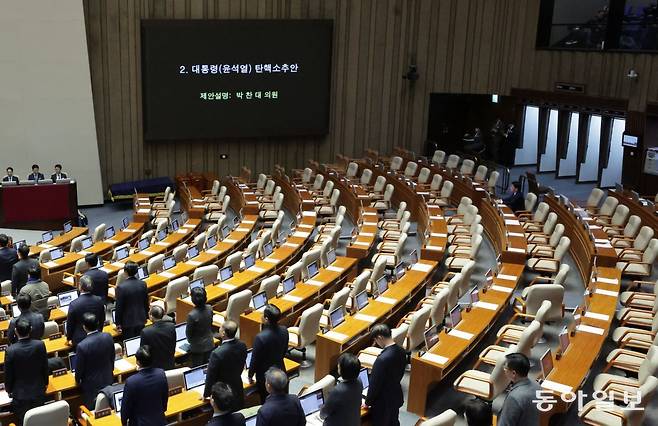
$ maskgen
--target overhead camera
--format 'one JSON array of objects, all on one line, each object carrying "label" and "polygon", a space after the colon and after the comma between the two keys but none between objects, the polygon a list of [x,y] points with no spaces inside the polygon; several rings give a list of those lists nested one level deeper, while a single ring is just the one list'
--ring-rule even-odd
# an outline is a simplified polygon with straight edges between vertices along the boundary
[{"label": "overhead camera", "polygon": [[626,77],[631,80],[637,80],[639,77],[639,75],[636,70],[632,69],[630,69],[627,74]]},{"label": "overhead camera", "polygon": [[401,78],[411,81],[409,82],[413,82],[419,79],[419,74],[417,70],[417,66],[415,65],[409,65],[409,69],[408,70]]}]

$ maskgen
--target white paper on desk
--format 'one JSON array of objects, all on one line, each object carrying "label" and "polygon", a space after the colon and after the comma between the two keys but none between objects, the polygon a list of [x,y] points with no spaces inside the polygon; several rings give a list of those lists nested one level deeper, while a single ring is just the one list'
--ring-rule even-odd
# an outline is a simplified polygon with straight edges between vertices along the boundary
[{"label": "white paper on desk", "polygon": [[516,276],[509,275],[505,274],[499,274],[495,276],[497,277],[496,278],[504,280],[517,281],[518,277]]},{"label": "white paper on desk", "polygon": [[447,234],[445,233],[434,233],[434,232],[429,235],[432,237],[447,238]]},{"label": "white paper on desk", "polygon": [[599,243],[595,244],[596,247],[601,248],[612,248],[612,245],[610,243],[604,244],[597,244]]},{"label": "white paper on desk", "polygon": [[587,325],[583,324],[581,324],[577,326],[577,331],[580,331],[589,333],[594,334],[603,335],[604,331],[604,329]]},{"label": "white paper on desk", "polygon": [[163,241],[160,241],[155,243],[156,245],[164,247],[167,247],[171,244]]},{"label": "white paper on desk", "polygon": [[504,287],[504,286],[495,285],[491,285],[490,288],[490,290],[492,290],[507,293],[511,293],[513,290],[513,288]]},{"label": "white paper on desk", "polygon": [[186,229],[180,228],[176,231],[176,233],[181,234],[187,234],[188,231]]},{"label": "white paper on desk", "polygon": [[466,340],[470,340],[473,338],[473,334],[466,332],[461,331],[456,329],[452,329],[448,334],[452,336]]},{"label": "white paper on desk", "polygon": [[126,265],[122,262],[115,262],[111,264],[113,266],[117,268],[122,268]]},{"label": "white paper on desk", "polygon": [[311,211],[303,211],[302,214],[302,216],[314,216],[316,215],[315,212]]},{"label": "white paper on desk", "polygon": [[256,221],[243,219],[241,223],[246,224],[254,224],[255,222]]},{"label": "white paper on desk", "polygon": [[156,253],[146,250],[145,250],[138,253],[143,254],[147,256],[152,256]]},{"label": "white paper on desk", "polygon": [[134,229],[126,228],[122,230],[122,232],[131,233],[133,233],[137,231]]},{"label": "white paper on desk", "polygon": [[111,273],[111,270],[104,267],[100,267],[102,268],[98,268],[102,271],[103,271],[107,273]]},{"label": "white paper on desk", "polygon": [[613,279],[601,277],[597,277],[596,280],[596,282],[609,284],[618,284],[618,279]]},{"label": "white paper on desk", "polygon": [[44,265],[48,268],[53,268],[58,266],[58,263],[54,261],[49,261],[44,263]]},{"label": "white paper on desk", "polygon": [[297,231],[292,234],[293,237],[304,238],[305,238],[309,237],[310,233],[311,232],[307,232]]},{"label": "white paper on desk", "polygon": [[547,380],[543,380],[541,383],[541,387],[551,390],[555,391],[561,394],[566,394],[571,393],[573,388],[567,385],[562,384],[555,382]]},{"label": "white paper on desk", "polygon": [[281,297],[283,298],[280,299],[295,303],[298,303],[303,300],[301,297],[294,296],[287,294]]},{"label": "white paper on desk", "polygon": [[517,217],[513,214],[509,213],[504,213],[503,216],[506,217],[511,218],[515,218]]},{"label": "white paper on desk", "polygon": [[316,286],[322,286],[326,284],[324,282],[311,279],[305,282],[305,284]]},{"label": "white paper on desk", "polygon": [[1,392],[0,390],[0,406],[4,406],[9,405],[12,401],[12,399],[8,394],[6,390],[2,390]]},{"label": "white paper on desk", "polygon": [[478,308],[481,308],[494,311],[498,310],[498,305],[491,303],[481,301],[477,301],[474,306]]},{"label": "white paper on desk", "polygon": [[217,255],[221,254],[221,252],[217,250],[211,249],[210,250],[206,250],[206,253],[213,255]]},{"label": "white paper on desk", "polygon": [[586,312],[585,312],[584,316],[588,318],[591,318],[599,320],[607,321],[609,320],[609,316],[605,314],[602,314],[588,311]]},{"label": "white paper on desk", "polygon": [[287,243],[282,244],[282,246],[293,248],[295,249],[299,247],[299,245],[298,244],[286,242]]},{"label": "white paper on desk", "polygon": [[236,228],[236,231],[243,232],[247,232],[251,231],[251,228],[245,228],[240,227]]},{"label": "white paper on desk", "polygon": [[594,294],[598,294],[613,297],[617,297],[618,295],[619,294],[613,291],[601,289],[596,289]]},{"label": "white paper on desk", "polygon": [[373,322],[377,321],[377,317],[363,314],[358,313],[353,316],[354,319],[359,320],[370,323],[375,323]]},{"label": "white paper on desk", "polygon": [[601,226],[597,225],[590,225],[589,228],[592,229],[601,229]]},{"label": "white paper on desk", "polygon": [[274,264],[278,264],[280,261],[279,259],[271,258],[269,258],[269,257],[262,260],[265,262]]},{"label": "white paper on desk", "polygon": [[115,360],[114,367],[114,369],[121,371],[127,371],[135,368],[135,366],[125,359],[117,359],[119,360]]},{"label": "white paper on desk", "polygon": [[355,245],[365,246],[369,246],[371,244],[364,242],[360,242],[358,241],[353,243]]},{"label": "white paper on desk", "polygon": [[334,340],[341,341],[341,342],[347,339],[349,337],[345,334],[339,333],[332,330],[329,331],[325,333],[324,332],[324,336]]},{"label": "white paper on desk", "polygon": [[334,266],[331,265],[326,268],[329,271],[341,273],[345,271],[345,268]]},{"label": "white paper on desk", "polygon": [[77,253],[84,256],[85,256],[90,253],[90,252],[82,250]]},{"label": "white paper on desk", "polygon": [[139,209],[136,211],[140,214],[145,214],[150,213],[150,209]]},{"label": "white paper on desk", "polygon": [[263,273],[267,271],[267,269],[261,268],[257,266],[253,266],[248,269],[248,270],[256,273]]},{"label": "white paper on desk", "polygon": [[223,242],[231,244],[237,243],[238,241],[234,239],[227,238],[221,241],[223,241]]},{"label": "white paper on desk", "polygon": [[444,216],[440,215],[434,215],[429,217],[431,218],[429,219],[434,220],[440,220],[444,219]]},{"label": "white paper on desk", "polygon": [[183,224],[185,225],[181,225],[185,228],[194,228],[197,226],[193,224]]},{"label": "white paper on desk", "polygon": [[449,360],[448,358],[429,352],[427,352],[421,356],[422,359],[438,364],[443,365]]},{"label": "white paper on desk", "polygon": [[514,232],[510,232],[506,235],[514,237],[525,237],[525,234],[521,233]]},{"label": "white paper on desk", "polygon": [[108,239],[103,242],[105,242],[109,244],[116,244],[119,242],[117,241],[112,239]]},{"label": "white paper on desk", "polygon": [[399,302],[395,299],[390,298],[382,296],[380,296],[375,299],[377,302],[386,303],[384,304],[394,305],[398,303]]},{"label": "white paper on desk", "polygon": [[55,247],[49,244],[44,243],[38,246],[41,246],[39,247],[46,248],[51,248]]},{"label": "white paper on desk", "polygon": [[236,286],[234,285],[223,282],[219,284],[218,283],[218,287],[226,290],[232,290],[236,288]]},{"label": "white paper on desk", "polygon": [[520,225],[520,222],[517,220],[506,220],[504,221],[506,225]]},{"label": "white paper on desk", "polygon": [[608,239],[600,239],[596,238],[595,241],[595,243],[606,244],[610,243]]},{"label": "white paper on desk", "polygon": [[423,272],[428,272],[432,270],[432,265],[421,263],[415,263],[411,268],[411,270]]},{"label": "white paper on desk", "polygon": [[312,225],[306,224],[301,223],[303,224],[298,224],[297,228],[312,229],[316,228]]},{"label": "white paper on desk", "polygon": [[202,262],[193,260],[189,260],[184,263],[194,266],[198,266],[202,264]]},{"label": "white paper on desk", "polygon": [[160,275],[164,277],[170,279],[176,276],[176,274],[165,271],[164,271],[159,274]]},{"label": "white paper on desk", "polygon": [[374,233],[366,232],[359,232],[359,234],[357,235],[365,237],[370,237],[374,236]]},{"label": "white paper on desk", "polygon": [[525,250],[521,248],[509,247],[507,250],[511,252],[516,252],[523,253],[527,252]]},{"label": "white paper on desk", "polygon": [[424,248],[428,250],[442,250],[443,248],[444,247],[433,245],[426,245]]}]

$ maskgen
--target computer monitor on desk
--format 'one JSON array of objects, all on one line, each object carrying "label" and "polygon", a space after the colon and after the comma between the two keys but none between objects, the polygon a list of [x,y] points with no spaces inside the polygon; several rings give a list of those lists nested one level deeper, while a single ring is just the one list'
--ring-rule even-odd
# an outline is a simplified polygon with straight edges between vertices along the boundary
[{"label": "computer monitor on desk", "polygon": [[362,309],[366,307],[368,304],[368,295],[366,289],[355,296],[355,299],[354,304],[357,310],[357,311]]},{"label": "computer monitor on desk", "polygon": [[450,326],[451,328],[455,328],[461,320],[461,316],[462,310],[461,306],[458,305],[451,309],[449,316],[450,322]]},{"label": "computer monitor on desk", "polygon": [[147,238],[143,238],[139,240],[138,245],[138,250],[141,251],[146,250],[150,245],[150,240]]},{"label": "computer monitor on desk", "polygon": [[322,389],[318,390],[303,396],[298,399],[303,409],[304,413],[306,417],[310,416],[314,414],[320,410],[324,404],[323,393]]},{"label": "computer monitor on desk", "polygon": [[331,328],[335,328],[339,325],[343,323],[345,319],[344,316],[344,312],[343,307],[339,307],[330,312],[329,317],[330,326]]},{"label": "computer monitor on desk", "polygon": [[49,231],[47,232],[42,233],[42,242],[45,243],[46,243],[52,240],[53,239],[53,235],[52,232]]},{"label": "computer monitor on desk", "polygon": [[63,224],[63,229],[64,233],[66,233],[72,230],[73,226],[71,221],[68,221]]},{"label": "computer monitor on desk", "polygon": [[551,349],[548,349],[542,356],[540,361],[541,365],[542,374],[544,381],[548,376],[553,368],[553,361]]},{"label": "computer monitor on desk", "polygon": [[439,340],[439,335],[440,325],[437,324],[427,329],[424,333],[424,338],[426,350],[429,351]]}]

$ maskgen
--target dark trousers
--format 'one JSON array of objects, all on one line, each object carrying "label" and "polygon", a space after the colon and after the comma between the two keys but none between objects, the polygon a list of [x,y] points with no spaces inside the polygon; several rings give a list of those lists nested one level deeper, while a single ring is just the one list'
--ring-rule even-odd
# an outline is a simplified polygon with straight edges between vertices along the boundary
[{"label": "dark trousers", "polygon": [[212,351],[211,349],[210,351],[198,353],[189,352],[189,363],[191,368],[193,368],[208,363],[210,355]]},{"label": "dark trousers", "polygon": [[22,424],[26,412],[33,408],[35,408],[43,405],[45,401],[45,397],[35,399],[27,400],[18,400],[14,399],[11,403],[11,408],[12,412],[16,415],[18,423]]},{"label": "dark trousers", "polygon": [[144,327],[144,325],[139,325],[141,326],[127,327],[122,327],[122,337],[124,340],[130,338],[140,336],[141,332]]},{"label": "dark trousers", "polygon": [[373,404],[369,410],[371,417],[373,425],[380,426],[399,426],[399,407],[395,407],[390,404]]}]

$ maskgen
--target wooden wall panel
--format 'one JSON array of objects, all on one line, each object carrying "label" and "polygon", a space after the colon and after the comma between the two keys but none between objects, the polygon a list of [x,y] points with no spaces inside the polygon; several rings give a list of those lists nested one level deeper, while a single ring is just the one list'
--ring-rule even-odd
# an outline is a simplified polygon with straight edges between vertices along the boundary
[{"label": "wooden wall panel", "polygon": [[[388,153],[396,144],[419,152],[423,150],[426,136],[430,93],[490,93],[509,94],[512,87],[550,91],[559,80],[587,84],[587,95],[629,99],[629,110],[643,111],[647,102],[658,100],[658,80],[649,77],[658,73],[658,55],[545,51],[534,49],[539,0],[83,0],[85,13],[100,159],[104,184],[191,171],[208,171],[220,174],[237,174],[243,164],[257,171],[270,171],[276,162],[289,168],[302,166],[307,158],[330,162],[338,152],[357,157],[368,147]],[[325,137],[241,139],[147,143],[143,140],[142,121],[140,20],[149,18],[202,19],[326,18],[334,20],[334,35],[331,90],[330,131]],[[401,78],[414,58],[421,78],[412,85]],[[632,66],[641,76],[635,83],[626,79],[625,74]],[[229,154],[230,160],[219,160],[221,153]]]}]

